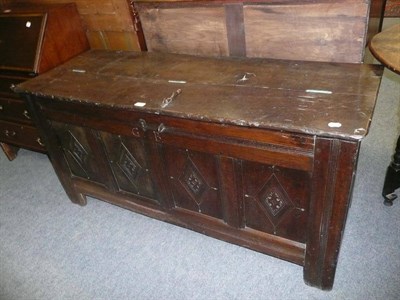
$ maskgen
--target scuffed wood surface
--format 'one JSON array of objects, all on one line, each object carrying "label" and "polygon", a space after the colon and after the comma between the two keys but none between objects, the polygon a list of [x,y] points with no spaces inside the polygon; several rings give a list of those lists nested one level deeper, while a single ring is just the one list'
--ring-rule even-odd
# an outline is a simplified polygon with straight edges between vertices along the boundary
[{"label": "scuffed wood surface", "polygon": [[[239,58],[210,58],[182,55],[154,53],[91,51],[40,77],[19,85],[16,90],[20,92],[53,97],[55,100],[84,102],[90,105],[120,108],[218,123],[289,131],[350,139],[360,139],[367,134],[383,69],[379,66],[350,64],[325,63]],[[161,107],[162,101],[175,93],[179,88],[181,92],[165,108]],[[146,103],[142,108],[134,105],[138,102]]]}]

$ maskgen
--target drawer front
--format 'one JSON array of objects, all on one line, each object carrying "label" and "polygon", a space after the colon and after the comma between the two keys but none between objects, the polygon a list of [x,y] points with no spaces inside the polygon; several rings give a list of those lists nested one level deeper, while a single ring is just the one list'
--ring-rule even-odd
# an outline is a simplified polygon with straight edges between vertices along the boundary
[{"label": "drawer front", "polygon": [[27,106],[24,100],[20,99],[9,99],[1,98],[0,96],[0,119],[4,120],[8,120],[21,122],[29,124],[32,124],[31,117],[28,111]]},{"label": "drawer front", "polygon": [[7,97],[15,98],[19,99],[19,95],[15,93],[11,90],[11,85],[16,85],[25,81],[29,79],[29,78],[22,77],[16,76],[12,76],[0,75],[0,96]]},{"label": "drawer front", "polygon": [[37,129],[35,127],[22,125],[16,123],[4,121],[0,121],[0,141],[21,147],[30,149],[42,152],[46,151],[45,147],[39,136]]}]

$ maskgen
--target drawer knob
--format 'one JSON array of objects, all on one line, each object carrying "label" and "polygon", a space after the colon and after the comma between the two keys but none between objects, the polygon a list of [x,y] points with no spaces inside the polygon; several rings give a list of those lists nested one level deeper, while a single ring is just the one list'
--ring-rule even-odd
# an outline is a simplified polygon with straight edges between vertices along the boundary
[{"label": "drawer knob", "polygon": [[26,110],[24,110],[23,114],[27,119],[31,119],[31,118],[28,111]]},{"label": "drawer knob", "polygon": [[41,146],[44,147],[45,145],[41,140],[40,136],[39,138],[36,139],[37,143]]},{"label": "drawer knob", "polygon": [[5,135],[8,137],[12,137],[16,136],[16,132],[14,131],[9,130],[5,130]]},{"label": "drawer knob", "polygon": [[3,107],[4,106],[0,105],[0,111],[3,111]]}]

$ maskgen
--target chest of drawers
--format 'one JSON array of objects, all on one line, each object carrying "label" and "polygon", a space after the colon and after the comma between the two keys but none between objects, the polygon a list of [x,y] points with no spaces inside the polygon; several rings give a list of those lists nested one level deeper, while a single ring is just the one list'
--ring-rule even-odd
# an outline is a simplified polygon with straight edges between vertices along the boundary
[{"label": "chest of drawers", "polygon": [[43,5],[39,6],[25,5],[11,6],[0,12],[0,144],[10,161],[15,158],[19,147],[41,152],[46,152],[45,147],[29,114],[25,101],[12,92],[10,87],[43,73],[76,55],[88,49],[88,43],[74,4],[63,4],[59,5]]}]

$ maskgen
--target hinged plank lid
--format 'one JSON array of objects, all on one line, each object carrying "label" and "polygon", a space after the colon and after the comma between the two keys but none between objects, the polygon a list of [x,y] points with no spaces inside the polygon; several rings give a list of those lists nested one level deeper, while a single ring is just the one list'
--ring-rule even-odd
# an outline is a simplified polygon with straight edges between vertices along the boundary
[{"label": "hinged plank lid", "polygon": [[379,66],[356,64],[343,64],[240,58],[212,58],[160,53],[90,51],[51,71],[17,86],[16,91],[50,98],[53,101],[72,102],[113,109],[129,110],[223,124],[280,130],[324,136],[333,136],[348,139],[361,139],[367,133],[374,108],[383,68]]},{"label": "hinged plank lid", "polygon": [[130,0],[138,12],[148,51],[208,56],[256,57],[282,59],[316,61],[343,62],[358,63],[363,61],[369,15],[370,1],[360,0],[306,0],[302,1],[286,0],[230,0],[226,1],[208,0]]}]

